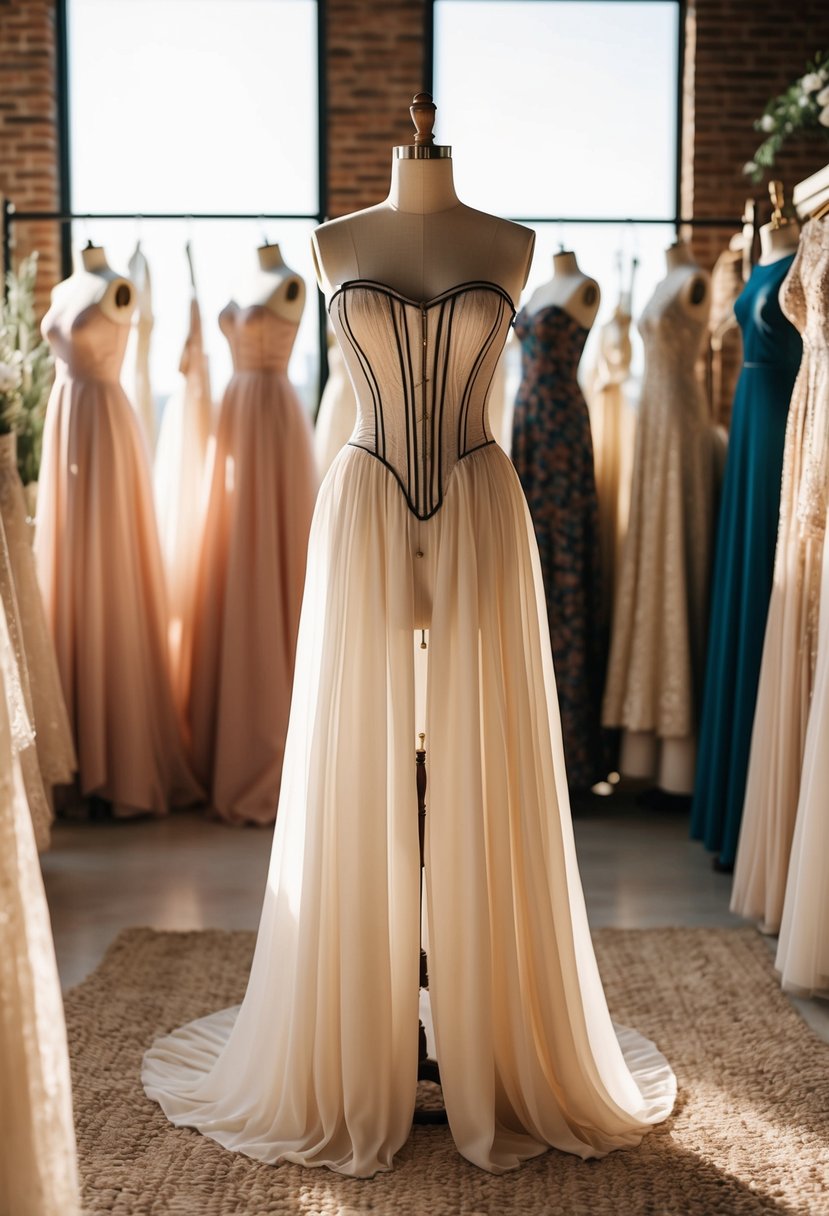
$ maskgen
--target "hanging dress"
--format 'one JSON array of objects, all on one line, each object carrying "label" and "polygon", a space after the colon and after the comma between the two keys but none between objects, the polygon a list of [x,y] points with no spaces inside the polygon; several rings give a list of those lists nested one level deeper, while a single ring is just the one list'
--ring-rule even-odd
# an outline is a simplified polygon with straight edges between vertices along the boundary
[{"label": "hanging dress", "polygon": [[220,315],[220,325],[231,346],[235,371],[226,389],[218,422],[197,581],[189,704],[189,719],[195,770],[208,791],[213,811],[230,822],[270,824],[276,815],[285,745],[309,531],[317,484],[310,424],[286,372],[298,325],[262,305],[242,309],[231,302]]},{"label": "hanging dress", "polygon": [[711,610],[697,767],[690,834],[718,853],[721,865],[729,868],[734,862],[742,812],[751,735],[774,563],[786,418],[803,347],[798,333],[782,313],[778,296],[793,257],[784,258],[767,265],[757,265],[735,306],[742,330],[745,360],[735,396],[717,528]]},{"label": "hanging dress", "polygon": [[154,451],[156,440],[156,420],[151,383],[150,362],[150,345],[154,323],[151,280],[149,265],[139,243],[128,263],[128,272],[136,293],[136,306],[132,319],[130,338],[124,360],[124,377],[127,396],[141,421],[142,428],[151,456]]},{"label": "hanging dress", "polygon": [[629,332],[632,317],[619,306],[612,317],[601,328],[596,366],[590,381],[587,397],[593,448],[598,510],[603,617],[606,627],[610,626],[619,568],[628,524],[632,471],[637,415],[626,397],[625,385],[630,376],[631,348]]},{"label": "hanging dress", "polygon": [[[707,308],[690,308],[685,297],[699,271],[692,265],[673,269],[657,287],[639,322],[647,356],[638,415],[629,524],[617,589],[602,719],[606,727],[623,727],[622,770],[633,776],[655,778],[658,784],[674,793],[691,793],[704,664],[714,502],[715,443],[706,401],[695,374],[695,361],[705,336]],[[636,744],[636,756],[649,757],[639,772],[626,765],[626,742]]]},{"label": "hanging dress", "polygon": [[813,220],[804,226],[798,251],[781,289],[781,307],[803,337],[803,356],[791,399],[785,439],[777,546],[750,751],[744,806],[735,866],[731,908],[739,914],[760,921],[764,931],[776,933],[780,926],[814,676],[829,467],[829,223]]},{"label": "hanging dress", "polygon": [[[23,486],[18,475],[15,434],[0,435],[0,519],[5,536],[18,611],[28,685],[31,693],[32,723],[35,730],[37,755],[45,792],[51,803],[53,787],[72,783],[76,768],[76,761],[70,726],[59,675],[53,641],[49,631],[38,581],[32,542],[32,528],[28,521]],[[36,823],[36,839],[40,850],[48,845],[48,821]]]},{"label": "hanging dress", "polygon": [[602,627],[601,562],[597,499],[589,415],[577,378],[578,363],[589,331],[564,310],[552,304],[530,315],[523,309],[516,318],[515,331],[522,345],[522,378],[513,413],[512,458],[529,505],[541,561],[561,718],[568,779],[572,791],[588,789],[605,776],[599,716],[605,655],[605,633]]},{"label": "hanging dress", "polygon": [[199,802],[202,796],[185,759],[171,683],[166,595],[146,450],[138,420],[118,380],[130,326],[112,320],[95,302],[79,310],[59,297],[44,317],[42,328],[56,355],[56,378],[47,408],[39,485],[35,551],[40,585],[53,638],[77,754],[81,793],[110,800],[117,814],[165,813],[173,806]]},{"label": "hanging dress", "polygon": [[664,1056],[632,1030],[613,1030],[597,970],[576,862],[543,586],[532,524],[514,468],[491,434],[487,417],[487,388],[513,316],[512,303],[499,286],[475,280],[418,303],[378,283],[353,279],[333,294],[328,307],[359,398],[357,427],[321,485],[312,528],[286,758],[267,889],[247,993],[242,1005],[198,1020],[157,1041],[144,1057],[144,1087],[174,1123],[197,1128],[224,1146],[263,1161],[289,1160],[363,1177],[388,1168],[410,1132],[417,1083],[420,864],[415,780],[414,629],[429,628],[426,742],[430,798],[425,844],[431,1009],[449,1125],[458,1148],[473,1163],[498,1173],[554,1146],[587,1158],[633,1144],[671,1110],[676,1084]]},{"label": "hanging dress", "polygon": [[24,687],[4,608],[0,603],[0,1212],[14,1216],[79,1216],[80,1206],[68,1056],[64,1016],[48,911],[32,829],[33,809],[29,805],[20,761],[22,753],[33,751],[34,739]]},{"label": "hanging dress", "polygon": [[212,424],[212,405],[207,358],[203,346],[201,316],[197,298],[194,291],[190,299],[189,329],[180,363],[181,381],[166,403],[159,432],[153,471],[153,485],[162,555],[165,567],[170,619],[170,649],[177,703],[184,721],[189,692],[195,587],[204,516],[205,475]]}]

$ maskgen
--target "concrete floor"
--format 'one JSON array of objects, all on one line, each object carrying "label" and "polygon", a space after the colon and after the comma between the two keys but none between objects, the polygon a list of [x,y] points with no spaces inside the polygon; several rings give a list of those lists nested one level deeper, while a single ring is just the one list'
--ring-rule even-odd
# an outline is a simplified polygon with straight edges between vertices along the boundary
[{"label": "concrete floor", "polygon": [[[98,964],[107,946],[122,928],[147,925],[161,929],[256,928],[265,884],[272,834],[269,829],[227,827],[191,813],[158,820],[59,822],[54,829],[52,849],[42,859],[60,975],[65,989],[77,983]],[[630,795],[616,793],[612,798],[595,799],[575,816],[576,843],[590,921],[593,927],[730,926],[745,923],[728,911],[731,878],[711,870],[710,858],[699,843],[688,840],[687,813],[642,811]],[[793,1001],[820,1036],[829,1042],[829,1001]]]}]

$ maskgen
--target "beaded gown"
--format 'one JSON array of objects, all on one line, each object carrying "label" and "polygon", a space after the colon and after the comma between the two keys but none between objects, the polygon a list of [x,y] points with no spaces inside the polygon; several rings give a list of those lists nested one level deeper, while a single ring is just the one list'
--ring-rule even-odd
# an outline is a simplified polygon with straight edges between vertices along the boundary
[{"label": "beaded gown", "polygon": [[77,768],[71,730],[62,690],[53,641],[49,631],[38,581],[32,544],[33,532],[28,520],[23,488],[17,469],[15,434],[0,435],[0,525],[4,534],[10,579],[0,578],[8,600],[8,587],[13,586],[15,604],[6,603],[7,618],[16,616],[22,650],[18,664],[23,668],[30,693],[32,725],[35,731],[35,744],[42,783],[30,790],[29,802],[34,816],[35,837],[39,851],[49,845],[52,792],[55,786],[72,783]]},{"label": "beaded gown", "polygon": [[575,855],[541,571],[526,502],[510,460],[494,441],[487,416],[487,389],[512,319],[512,303],[497,284],[473,281],[418,302],[373,281],[351,280],[334,293],[328,307],[358,395],[358,424],[320,487],[312,528],[286,757],[267,889],[247,992],[241,1006],[202,1018],[157,1041],[144,1057],[143,1085],[175,1124],[195,1127],[227,1147],[267,1162],[289,1160],[363,1177],[388,1168],[410,1132],[417,1081],[420,862],[415,767],[414,629],[429,628],[425,729],[430,784],[425,849],[431,1010],[449,1127],[462,1155],[487,1170],[501,1173],[553,1145],[586,1158],[634,1143],[672,1108],[676,1081],[654,1044],[611,1024],[594,957]]},{"label": "beaded gown", "polygon": [[32,826],[33,818],[20,758],[35,748],[27,695],[4,607],[0,602],[0,1212],[13,1216],[78,1216],[80,1209],[69,1065],[64,1016],[49,917]]},{"label": "beaded gown", "polygon": [[602,628],[601,553],[591,431],[587,406],[577,380],[578,365],[589,330],[558,306],[550,305],[531,314],[522,309],[514,324],[522,349],[522,378],[513,413],[512,458],[529,505],[542,567],[568,777],[571,790],[586,790],[604,776],[599,717],[605,654],[605,635]]},{"label": "beaded gown", "polygon": [[776,933],[780,925],[814,678],[829,467],[829,222],[814,220],[804,225],[797,253],[781,289],[782,309],[803,336],[803,355],[790,406],[785,440],[777,546],[750,752],[743,817],[736,857],[731,907],[741,915],[758,920],[765,931]]},{"label": "beaded gown", "polygon": [[685,298],[699,269],[691,265],[674,268],[657,286],[639,321],[646,359],[638,417],[628,531],[619,576],[603,709],[603,723],[651,740],[658,770],[630,775],[655,777],[668,789],[664,771],[681,772],[689,785],[673,792],[690,794],[704,664],[714,505],[715,443],[704,394],[695,374],[695,360],[706,334],[707,307],[689,307]]},{"label": "beaded gown", "polygon": [[700,744],[692,811],[691,834],[717,853],[725,867],[734,863],[742,811],[751,734],[774,565],[786,420],[802,349],[800,335],[782,313],[779,301],[780,287],[793,259],[787,256],[768,265],[757,265],[734,307],[743,332],[744,364],[735,395],[717,529],[710,624],[700,735]]},{"label": "beaded gown", "polygon": [[39,578],[77,752],[81,793],[109,799],[118,814],[165,813],[174,805],[191,805],[202,797],[185,758],[171,684],[166,593],[145,443],[138,418],[118,381],[130,327],[110,318],[96,302],[79,309],[72,297],[59,288],[41,326],[56,355],[56,377],[47,408],[39,484],[35,550]]},{"label": "beaded gown", "polygon": [[224,395],[217,426],[196,588],[188,714],[195,771],[209,792],[211,808],[221,817],[235,823],[272,823],[277,809],[288,720],[309,530],[317,487],[310,424],[286,372],[298,326],[263,305],[241,308],[233,301],[220,314],[220,325],[231,346],[234,370]]}]

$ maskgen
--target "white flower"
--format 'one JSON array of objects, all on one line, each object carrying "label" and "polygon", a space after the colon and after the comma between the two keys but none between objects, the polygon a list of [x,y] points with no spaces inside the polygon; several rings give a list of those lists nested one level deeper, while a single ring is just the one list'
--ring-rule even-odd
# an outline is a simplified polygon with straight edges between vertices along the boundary
[{"label": "white flower", "polygon": [[805,93],[811,93],[819,91],[824,82],[822,76],[815,71],[804,76],[800,81],[801,87]]},{"label": "white flower", "polygon": [[822,107],[829,105],[829,86],[827,86],[818,93],[815,99],[816,103]]},{"label": "white flower", "polygon": [[829,105],[826,105],[822,110],[818,117],[818,122],[829,129]]},{"label": "white flower", "polygon": [[759,124],[761,130],[768,133],[774,131],[777,125],[773,116],[769,114],[764,114],[761,118]]},{"label": "white flower", "polygon": [[0,393],[8,393],[14,391],[20,386],[21,378],[19,366],[13,364],[0,362]]},{"label": "white flower", "polygon": [[749,161],[744,164],[742,171],[744,175],[751,175],[755,173],[758,168],[757,164],[753,161]]}]

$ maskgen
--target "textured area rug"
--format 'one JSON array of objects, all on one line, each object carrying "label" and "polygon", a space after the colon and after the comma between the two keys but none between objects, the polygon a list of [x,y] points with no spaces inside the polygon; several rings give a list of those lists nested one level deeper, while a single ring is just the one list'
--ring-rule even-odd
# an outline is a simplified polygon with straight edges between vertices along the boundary
[{"label": "textured area rug", "polygon": [[828,1213],[829,1205],[829,1047],[816,1038],[779,991],[766,945],[753,930],[683,929],[596,932],[596,948],[612,1015],[653,1038],[675,1067],[680,1090],[674,1115],[636,1147],[587,1164],[554,1150],[505,1176],[493,1177],[458,1156],[447,1127],[415,1127],[392,1172],[364,1181],[348,1180],[323,1169],[263,1165],[228,1152],[189,1129],[174,1129],[140,1088],[141,1054],[158,1033],[242,998],[255,938],[240,932],[162,933],[139,928],[121,934],[96,972],[66,996],[66,1008],[74,1075],[77,1132],[87,1212],[137,1216],[262,1216],[295,1212],[312,1216],[504,1216],[508,1213],[551,1216],[746,1216],[757,1213]]}]

